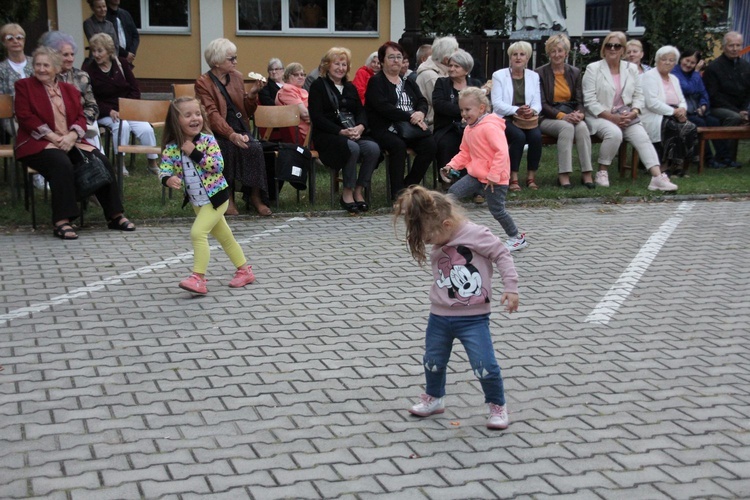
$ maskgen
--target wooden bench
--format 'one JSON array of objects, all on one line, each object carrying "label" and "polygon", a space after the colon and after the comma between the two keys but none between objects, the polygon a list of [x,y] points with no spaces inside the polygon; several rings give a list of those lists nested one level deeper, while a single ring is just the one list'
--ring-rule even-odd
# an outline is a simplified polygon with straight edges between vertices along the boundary
[{"label": "wooden bench", "polygon": [[[632,147],[632,160],[630,164],[627,161],[627,142],[623,141],[620,146],[618,153],[618,167],[621,178],[625,176],[625,171],[629,169],[631,172],[631,177],[634,181],[637,177],[639,160],[638,152]],[[542,145],[557,145],[557,138],[542,133]],[[595,135],[591,135],[591,144],[602,143],[602,139]],[[598,167],[594,165],[594,175]]]},{"label": "wooden bench", "polygon": [[706,144],[706,140],[731,140],[750,139],[750,126],[722,126],[718,127],[697,127],[699,146],[699,161],[698,174],[702,173],[704,166],[704,159]]}]

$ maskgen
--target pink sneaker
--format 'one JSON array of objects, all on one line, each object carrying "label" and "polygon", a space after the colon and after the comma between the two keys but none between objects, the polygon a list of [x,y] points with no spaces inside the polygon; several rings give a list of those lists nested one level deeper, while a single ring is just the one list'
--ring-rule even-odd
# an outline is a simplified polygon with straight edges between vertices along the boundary
[{"label": "pink sneaker", "polygon": [[194,273],[192,275],[185,279],[180,282],[179,287],[193,293],[203,295],[208,293],[207,286],[206,287],[207,280]]},{"label": "pink sneaker", "polygon": [[229,287],[236,288],[243,287],[254,282],[255,281],[255,277],[252,271],[252,266],[248,266],[244,269],[237,269],[233,279],[229,283]]},{"label": "pink sneaker", "polygon": [[490,414],[487,422],[486,427],[490,429],[497,429],[501,430],[506,429],[509,425],[509,418],[506,406],[502,406],[491,403],[488,403]]},{"label": "pink sneaker", "polygon": [[411,414],[422,417],[430,416],[431,415],[444,413],[445,409],[444,404],[444,397],[438,398],[433,397],[423,393],[420,397],[420,401],[408,410]]}]

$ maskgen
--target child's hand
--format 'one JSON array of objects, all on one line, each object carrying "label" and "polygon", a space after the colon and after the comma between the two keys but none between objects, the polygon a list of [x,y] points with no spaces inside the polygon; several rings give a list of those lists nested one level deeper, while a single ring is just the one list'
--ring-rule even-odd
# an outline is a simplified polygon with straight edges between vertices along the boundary
[{"label": "child's hand", "polygon": [[195,146],[191,140],[187,140],[182,144],[181,148],[185,154],[189,156],[194,150]]},{"label": "child's hand", "polygon": [[502,295],[500,300],[501,304],[506,304],[505,308],[506,312],[510,313],[514,312],[518,310],[519,301],[519,297],[517,293],[510,293],[506,292],[502,294]]},{"label": "child's hand", "polygon": [[486,190],[489,188],[491,193],[494,193],[494,186],[496,186],[498,184],[488,179],[484,189]]},{"label": "child's hand", "polygon": [[450,172],[452,167],[448,164],[446,165],[440,169],[440,176],[443,182],[447,183],[451,183],[453,181],[450,177]]},{"label": "child's hand", "polygon": [[181,179],[177,176],[172,175],[174,176],[169,177],[166,182],[166,185],[170,188],[178,190],[182,187],[182,183]]}]

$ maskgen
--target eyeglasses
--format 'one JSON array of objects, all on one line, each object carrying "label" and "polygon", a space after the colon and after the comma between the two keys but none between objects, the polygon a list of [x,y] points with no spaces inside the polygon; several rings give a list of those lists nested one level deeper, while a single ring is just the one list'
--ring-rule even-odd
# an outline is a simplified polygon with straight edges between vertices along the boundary
[{"label": "eyeglasses", "polygon": [[14,39],[21,41],[25,39],[25,35],[19,34],[14,35],[10,34],[4,36],[4,40],[6,41],[10,41]]},{"label": "eyeglasses", "polygon": [[387,60],[392,61],[401,61],[403,60],[403,56],[401,55],[390,55],[386,57]]},{"label": "eyeglasses", "polygon": [[271,68],[270,72],[271,71],[273,72],[278,71],[282,71],[285,69],[283,68]]},{"label": "eyeglasses", "polygon": [[622,48],[624,46],[618,43],[606,43],[605,46],[606,49],[614,50],[618,50]]},{"label": "eyeglasses", "polygon": [[292,73],[293,76],[298,77],[305,77],[307,76],[306,73],[302,72],[295,72],[297,73]]},{"label": "eyeglasses", "polygon": [[238,58],[237,56],[231,56],[233,57],[229,57],[228,56],[227,61],[233,62],[236,62]]}]

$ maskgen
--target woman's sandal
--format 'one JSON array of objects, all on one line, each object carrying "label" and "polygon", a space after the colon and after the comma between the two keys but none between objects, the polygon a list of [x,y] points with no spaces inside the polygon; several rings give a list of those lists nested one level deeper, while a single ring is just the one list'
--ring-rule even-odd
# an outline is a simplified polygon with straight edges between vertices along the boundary
[{"label": "woman's sandal", "polygon": [[527,179],[526,181],[526,185],[529,189],[533,190],[537,190],[539,188],[534,179]]},{"label": "woman's sandal", "polygon": [[73,240],[78,239],[78,236],[73,229],[70,223],[61,223],[63,224],[56,225],[53,230],[53,235],[61,239],[66,240]]},{"label": "woman's sandal", "polygon": [[519,184],[518,180],[510,180],[508,190],[511,191],[518,192],[516,191],[521,191],[522,188]]},{"label": "woman's sandal", "polygon": [[114,230],[127,231],[129,232],[137,230],[134,224],[122,215],[119,215],[108,222],[108,228]]}]

